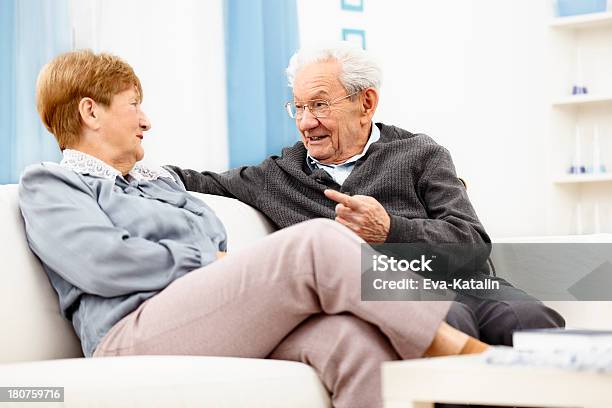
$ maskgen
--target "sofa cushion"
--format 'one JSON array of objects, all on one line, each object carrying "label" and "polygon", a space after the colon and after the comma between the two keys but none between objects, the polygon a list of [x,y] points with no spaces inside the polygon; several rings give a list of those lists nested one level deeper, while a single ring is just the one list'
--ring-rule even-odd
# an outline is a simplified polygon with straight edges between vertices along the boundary
[{"label": "sofa cushion", "polygon": [[[3,324],[0,342],[0,385],[5,386],[65,386],[65,407],[105,406],[120,407],[163,407],[172,406],[195,407],[207,406],[224,407],[259,406],[274,407],[330,407],[329,396],[313,369],[301,363],[281,361],[234,358],[182,356],[141,356],[85,359],[81,358],[64,359],[82,356],[80,345],[69,322],[60,316],[57,297],[38,260],[29,249],[26,241],[23,222],[18,207],[18,185],[0,185],[0,254],[3,283],[0,287],[0,320]],[[236,200],[193,193],[211,206],[225,225],[228,233],[228,252],[235,252],[275,230],[270,222],[256,210]],[[53,361],[20,362],[31,360],[49,360]]]},{"label": "sofa cushion", "polygon": [[[25,235],[23,222],[18,206],[18,185],[0,185],[0,258],[2,262],[1,270],[3,283],[0,287],[0,320],[3,325],[0,340],[0,362],[25,361],[77,357],[82,356],[81,347],[70,323],[60,315],[57,296],[39,262],[29,249]],[[234,199],[193,193],[202,199],[214,210],[225,225],[228,235],[228,252],[235,251],[268,234],[274,230],[268,220],[256,210]]]},{"label": "sofa cushion", "polygon": [[56,360],[33,363],[15,363],[1,366],[0,383],[4,386],[49,386],[64,387],[64,407],[180,407],[213,407],[222,408],[251,406],[256,407],[330,407],[329,395],[313,370],[304,364],[285,361],[219,357],[163,356],[134,356],[85,359]]}]

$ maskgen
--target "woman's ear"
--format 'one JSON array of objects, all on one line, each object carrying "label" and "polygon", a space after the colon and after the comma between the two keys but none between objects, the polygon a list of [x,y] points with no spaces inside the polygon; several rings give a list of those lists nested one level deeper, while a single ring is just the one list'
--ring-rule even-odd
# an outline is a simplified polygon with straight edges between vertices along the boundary
[{"label": "woman's ear", "polygon": [[79,102],[78,108],[81,119],[85,127],[89,128],[93,130],[98,130],[100,126],[99,117],[100,111],[99,113],[100,106],[92,99],[88,97],[83,97]]},{"label": "woman's ear", "polygon": [[362,114],[361,121],[363,125],[367,124],[371,122],[378,104],[379,97],[378,92],[375,88],[370,87],[366,89],[362,92],[361,103],[362,101]]}]

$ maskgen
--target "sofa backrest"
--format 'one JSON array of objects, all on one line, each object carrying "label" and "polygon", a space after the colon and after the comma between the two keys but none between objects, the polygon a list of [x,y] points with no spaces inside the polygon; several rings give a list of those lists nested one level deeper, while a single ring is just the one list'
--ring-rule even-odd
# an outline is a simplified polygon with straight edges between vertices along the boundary
[{"label": "sofa backrest", "polygon": [[[0,362],[26,361],[78,357],[82,356],[80,344],[74,332],[71,324],[60,315],[57,296],[41,266],[39,261],[29,249],[26,240],[23,221],[18,206],[18,185],[0,185],[0,271],[2,277],[0,288]],[[194,193],[213,209],[226,226],[228,237],[228,253],[233,252],[270,233],[274,230],[270,222],[256,210],[236,200],[227,198]]]},{"label": "sofa backrest", "polygon": [[2,334],[0,338],[0,362],[48,359],[82,356],[80,344],[73,331],[71,324],[60,315],[57,297],[47,278],[38,260],[30,251],[26,241],[24,227],[18,205],[17,185],[0,185],[0,257],[2,276],[0,287],[0,321],[2,325]]}]

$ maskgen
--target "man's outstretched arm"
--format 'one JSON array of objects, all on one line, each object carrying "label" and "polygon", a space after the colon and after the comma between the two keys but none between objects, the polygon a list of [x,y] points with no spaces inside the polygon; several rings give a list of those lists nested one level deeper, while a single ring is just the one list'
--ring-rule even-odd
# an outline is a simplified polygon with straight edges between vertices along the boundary
[{"label": "man's outstretched arm", "polygon": [[200,172],[189,169],[182,169],[176,166],[167,166],[167,168],[175,172],[180,178],[187,190],[201,193],[217,195],[234,198],[250,205],[254,206],[257,198],[263,187],[264,180],[263,175],[263,171],[257,166],[246,166],[229,170],[222,173],[217,173],[206,171]]}]

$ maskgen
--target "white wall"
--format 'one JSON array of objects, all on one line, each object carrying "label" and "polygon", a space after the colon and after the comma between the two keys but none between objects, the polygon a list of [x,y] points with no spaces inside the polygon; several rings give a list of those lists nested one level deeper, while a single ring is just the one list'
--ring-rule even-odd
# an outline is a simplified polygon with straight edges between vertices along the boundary
[{"label": "white wall", "polygon": [[[298,0],[300,38],[304,43],[340,38],[342,28],[365,29],[367,49],[378,56],[384,71],[382,98],[376,120],[428,134],[452,152],[459,175],[468,181],[470,197],[487,230],[496,237],[566,233],[575,194],[561,190],[551,183],[559,141],[551,137],[551,100],[560,94],[557,70],[568,71],[564,61],[553,60],[550,55],[567,54],[566,49],[554,50],[558,41],[549,26],[552,13],[552,0],[364,0],[364,12],[341,11],[340,1],[320,0]],[[228,166],[222,0],[183,0],[177,3],[158,0],[71,0],[76,46],[115,52],[132,64],[143,83],[145,94],[144,108],[152,120],[153,129],[145,140],[146,160],[159,163],[173,163],[197,169],[223,170]],[[564,208],[556,210],[561,200]]]},{"label": "white wall", "polygon": [[367,49],[379,57],[383,70],[382,100],[375,120],[396,125],[411,131],[427,133],[451,151],[459,175],[467,180],[469,194],[479,216],[490,234],[497,237],[545,234],[547,205],[552,187],[548,173],[548,134],[550,101],[548,44],[550,33],[548,24],[553,12],[550,0],[365,0],[363,13],[341,11],[340,1],[314,0],[298,0],[301,38],[312,42],[330,38],[340,39],[341,28],[365,28]]},{"label": "white wall", "polygon": [[173,164],[196,169],[222,170],[228,167],[223,19],[223,0],[183,0],[176,2],[157,0],[71,0],[71,10],[76,48],[90,48],[96,51],[106,51],[120,56],[133,66],[142,83],[145,96],[143,106],[152,123],[152,130],[144,135],[145,161],[160,164]]}]

